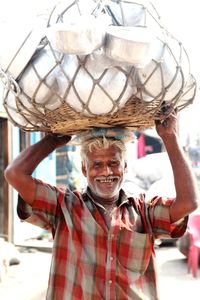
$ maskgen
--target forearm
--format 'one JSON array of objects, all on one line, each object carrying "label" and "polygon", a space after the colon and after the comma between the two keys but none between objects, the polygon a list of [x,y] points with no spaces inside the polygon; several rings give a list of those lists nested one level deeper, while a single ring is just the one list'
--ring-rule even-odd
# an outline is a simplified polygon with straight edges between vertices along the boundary
[{"label": "forearm", "polygon": [[176,221],[181,218],[190,213],[197,208],[198,203],[199,195],[196,179],[190,163],[183,150],[179,142],[179,139],[177,135],[175,135],[163,141],[165,145],[171,164],[174,176],[174,181],[176,193],[176,198],[171,208],[171,217],[172,221]]},{"label": "forearm", "polygon": [[31,205],[35,198],[36,184],[34,180],[31,175],[40,162],[52,152],[57,148],[62,146],[67,143],[70,139],[70,137],[59,137],[51,135],[47,135],[41,140],[37,143],[31,146],[19,154],[19,155],[6,169],[4,173],[7,182],[15,188],[26,202]]}]

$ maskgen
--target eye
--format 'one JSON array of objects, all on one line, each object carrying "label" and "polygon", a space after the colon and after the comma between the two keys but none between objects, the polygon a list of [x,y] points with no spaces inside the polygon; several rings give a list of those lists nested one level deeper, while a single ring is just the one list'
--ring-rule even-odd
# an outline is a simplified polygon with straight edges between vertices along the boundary
[{"label": "eye", "polygon": [[96,168],[100,168],[101,167],[101,163],[99,162],[93,162],[93,167]]},{"label": "eye", "polygon": [[109,164],[110,167],[115,167],[119,166],[120,162],[118,161],[111,161]]}]

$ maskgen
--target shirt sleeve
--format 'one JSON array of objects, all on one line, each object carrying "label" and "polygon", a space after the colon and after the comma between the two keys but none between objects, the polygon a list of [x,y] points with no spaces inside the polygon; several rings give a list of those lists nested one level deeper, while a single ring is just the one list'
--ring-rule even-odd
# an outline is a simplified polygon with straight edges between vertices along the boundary
[{"label": "shirt sleeve", "polygon": [[32,206],[25,203],[23,199],[19,195],[18,202],[17,211],[19,218],[34,225],[38,226],[42,228],[47,229],[52,231],[55,227],[56,218],[61,214],[60,206],[58,200],[64,198],[65,191],[56,187],[52,186],[41,181],[36,179],[34,179],[36,183],[36,190],[35,199]]},{"label": "shirt sleeve", "polygon": [[171,223],[169,209],[170,211],[170,206],[173,202],[174,200],[173,199],[158,197],[154,197],[148,204],[147,208],[148,212],[149,220],[150,221],[152,230],[156,238],[160,238],[167,237],[176,238],[180,237],[185,233],[187,226],[188,217],[186,217],[182,219],[175,223]]}]

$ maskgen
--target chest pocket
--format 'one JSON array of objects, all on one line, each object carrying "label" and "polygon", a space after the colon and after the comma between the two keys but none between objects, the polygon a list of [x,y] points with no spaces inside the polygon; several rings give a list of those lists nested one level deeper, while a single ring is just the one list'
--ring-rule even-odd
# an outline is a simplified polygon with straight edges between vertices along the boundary
[{"label": "chest pocket", "polygon": [[118,249],[117,253],[119,268],[121,269],[120,272],[125,272],[131,280],[135,280],[139,278],[143,274],[144,274],[149,264],[150,259],[152,252],[152,240],[150,234],[143,233],[139,233],[134,231],[130,231],[122,228],[118,237],[118,242],[117,240],[118,245],[117,249]]}]

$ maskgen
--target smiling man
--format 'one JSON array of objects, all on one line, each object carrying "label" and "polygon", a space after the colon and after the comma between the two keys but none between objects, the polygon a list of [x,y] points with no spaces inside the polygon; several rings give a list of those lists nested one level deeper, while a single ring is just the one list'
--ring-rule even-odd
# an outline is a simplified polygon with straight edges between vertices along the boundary
[{"label": "smiling man", "polygon": [[[100,130],[84,136],[81,141],[82,172],[87,179],[88,185],[86,191],[81,193],[67,189],[63,190],[35,179],[31,175],[39,163],[50,153],[70,140],[70,137],[57,137],[49,134],[36,144],[31,146],[19,155],[5,170],[5,176],[7,180],[20,194],[21,211],[18,212],[22,218],[35,224],[51,230],[54,238],[51,267],[47,295],[47,300],[115,300],[132,299],[155,300],[159,299],[155,262],[154,243],[155,239],[165,236],[170,237],[178,237],[182,235],[187,227],[187,215],[196,209],[199,195],[196,183],[190,166],[179,143],[176,112],[174,112],[163,122],[156,121],[156,129],[163,141],[172,166],[176,191],[176,199],[169,199],[162,195],[157,195],[151,200],[146,203],[144,194],[134,198],[130,196],[121,188],[128,161],[126,155],[126,130]],[[22,203],[26,203],[32,208],[26,211]]]},{"label": "smiling man", "polygon": [[114,143],[110,143],[107,148],[103,148],[103,142],[102,144],[102,148],[96,148],[100,146],[98,144],[95,149],[94,142],[93,145],[94,149],[92,152],[88,152],[87,157],[82,163],[82,170],[83,174],[87,177],[88,186],[90,189],[91,193],[98,202],[104,206],[108,207],[112,206],[118,200],[119,196],[119,192],[123,181],[124,173],[126,168],[126,164],[125,159],[122,154]]}]

